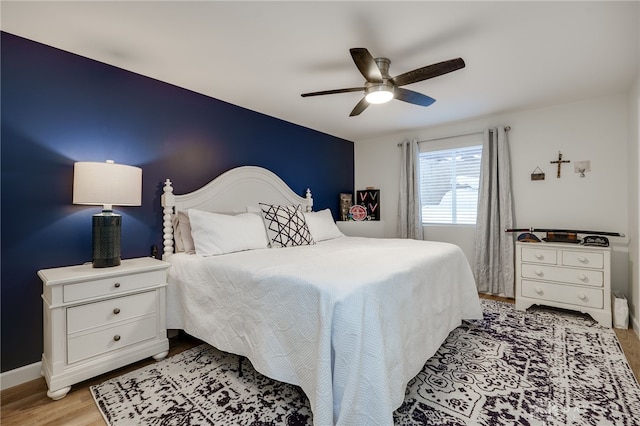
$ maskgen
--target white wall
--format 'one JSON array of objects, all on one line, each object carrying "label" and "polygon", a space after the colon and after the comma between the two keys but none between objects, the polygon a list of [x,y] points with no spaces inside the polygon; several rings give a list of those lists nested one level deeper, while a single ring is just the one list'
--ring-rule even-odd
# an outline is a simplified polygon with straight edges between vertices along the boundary
[{"label": "white wall", "polygon": [[[627,93],[532,110],[506,113],[478,119],[384,136],[355,142],[355,179],[356,189],[373,186],[381,190],[381,216],[384,221],[385,237],[396,236],[399,169],[399,150],[396,143],[406,139],[424,140],[474,131],[501,125],[509,125],[513,128],[509,133],[511,154],[515,217],[515,227],[543,227],[599,230],[629,233],[629,220],[628,148],[629,142],[629,96]],[[610,238],[614,252],[612,258],[612,288],[629,294],[629,238]],[[457,228],[453,234],[446,228],[426,228],[425,233],[427,239],[446,240],[459,244],[471,260],[473,253],[473,227]],[[591,160],[591,172],[581,179],[573,168],[573,161]],[[562,178],[556,178],[556,167],[548,162],[557,159],[558,150],[572,163],[562,165]],[[544,181],[530,181],[530,175],[538,165],[547,174]]]}]

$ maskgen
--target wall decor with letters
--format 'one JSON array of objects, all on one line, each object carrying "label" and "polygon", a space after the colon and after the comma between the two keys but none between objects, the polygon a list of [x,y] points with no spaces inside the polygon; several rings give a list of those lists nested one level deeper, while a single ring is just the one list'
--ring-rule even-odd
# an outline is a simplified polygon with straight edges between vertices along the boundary
[{"label": "wall decor with letters", "polygon": [[360,190],[356,191],[356,204],[358,204],[365,207],[367,211],[367,220],[380,221],[380,190],[372,187],[368,187],[364,190]]}]

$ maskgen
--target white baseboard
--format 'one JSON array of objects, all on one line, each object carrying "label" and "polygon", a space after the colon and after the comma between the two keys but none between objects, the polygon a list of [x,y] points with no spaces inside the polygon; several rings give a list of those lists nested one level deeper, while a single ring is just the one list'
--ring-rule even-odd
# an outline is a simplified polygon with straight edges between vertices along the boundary
[{"label": "white baseboard", "polygon": [[32,364],[4,372],[5,373],[0,374],[0,390],[4,390],[30,381],[35,380],[42,377],[41,372],[42,362],[37,362]]}]

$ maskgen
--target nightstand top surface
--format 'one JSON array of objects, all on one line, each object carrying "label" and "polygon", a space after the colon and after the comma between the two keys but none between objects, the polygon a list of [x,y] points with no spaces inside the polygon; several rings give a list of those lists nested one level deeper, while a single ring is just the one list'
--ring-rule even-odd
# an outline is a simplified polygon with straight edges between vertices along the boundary
[{"label": "nightstand top surface", "polygon": [[98,279],[104,277],[112,277],[122,275],[128,275],[134,273],[140,273],[158,270],[167,269],[171,264],[151,257],[141,257],[143,258],[124,259],[119,266],[104,268],[94,268],[90,262],[80,265],[75,265],[56,268],[44,269],[38,271],[38,275],[46,285],[54,285],[62,283],[68,283],[90,279]]}]

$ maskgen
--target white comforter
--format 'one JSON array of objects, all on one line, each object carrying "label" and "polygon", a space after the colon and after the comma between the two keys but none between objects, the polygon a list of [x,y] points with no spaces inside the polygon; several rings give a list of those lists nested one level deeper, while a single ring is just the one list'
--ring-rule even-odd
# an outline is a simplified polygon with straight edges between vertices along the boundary
[{"label": "white comforter", "polygon": [[301,386],[310,400],[315,425],[393,425],[393,412],[403,402],[406,385],[436,351],[448,334],[464,320],[482,318],[482,313],[473,277],[465,256],[457,246],[443,243],[410,240],[343,237],[309,246],[255,250],[204,258],[179,253],[170,257],[167,328],[182,329],[222,350],[248,357],[257,371],[275,379]]}]

